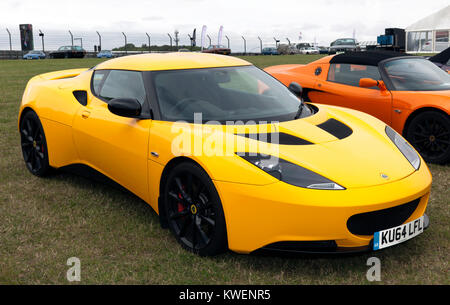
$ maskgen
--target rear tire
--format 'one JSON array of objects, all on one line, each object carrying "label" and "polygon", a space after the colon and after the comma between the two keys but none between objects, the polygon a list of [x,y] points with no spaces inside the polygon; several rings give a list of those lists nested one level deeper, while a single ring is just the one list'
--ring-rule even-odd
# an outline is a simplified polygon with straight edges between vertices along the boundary
[{"label": "rear tire", "polygon": [[38,116],[34,111],[27,111],[23,116],[20,123],[20,129],[22,153],[27,169],[34,175],[41,177],[46,175],[50,172],[51,168],[49,164],[47,145],[43,128]]},{"label": "rear tire", "polygon": [[188,162],[183,162],[172,169],[167,178],[162,196],[163,200],[163,205],[169,228],[183,248],[188,250],[201,256],[213,256],[227,251],[227,234],[224,214],[220,198],[216,190],[212,181],[204,170],[194,163]]},{"label": "rear tire", "polygon": [[449,115],[435,111],[426,111],[418,115],[412,120],[407,128],[406,134],[406,138],[422,156],[426,162],[442,164],[446,163],[450,161],[450,119]]}]

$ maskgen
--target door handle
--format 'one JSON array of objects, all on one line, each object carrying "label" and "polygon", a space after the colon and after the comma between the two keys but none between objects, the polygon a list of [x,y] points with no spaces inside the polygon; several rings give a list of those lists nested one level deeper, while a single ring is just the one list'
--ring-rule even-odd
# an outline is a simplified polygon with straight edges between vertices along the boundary
[{"label": "door handle", "polygon": [[87,118],[90,116],[90,112],[85,110],[83,110],[81,114],[82,118],[86,119]]}]

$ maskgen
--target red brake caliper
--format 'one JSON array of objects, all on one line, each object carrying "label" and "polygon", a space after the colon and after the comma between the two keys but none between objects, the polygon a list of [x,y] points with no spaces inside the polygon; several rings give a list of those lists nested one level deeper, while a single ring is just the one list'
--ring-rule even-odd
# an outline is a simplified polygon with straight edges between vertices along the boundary
[{"label": "red brake caliper", "polygon": [[[178,202],[178,212],[182,212],[185,208],[183,204],[180,202],[182,201]],[[179,200],[180,199],[182,199],[181,193],[178,193]]]}]

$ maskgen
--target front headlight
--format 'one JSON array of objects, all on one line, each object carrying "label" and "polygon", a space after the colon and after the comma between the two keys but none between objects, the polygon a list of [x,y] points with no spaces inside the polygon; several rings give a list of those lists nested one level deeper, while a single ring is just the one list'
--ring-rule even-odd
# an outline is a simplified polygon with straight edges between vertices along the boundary
[{"label": "front headlight", "polygon": [[420,169],[419,168],[421,163],[420,158],[416,151],[414,149],[408,142],[389,126],[386,126],[385,131],[387,135],[397,147],[414,168],[416,170]]},{"label": "front headlight", "polygon": [[289,184],[305,188],[328,190],[344,190],[345,188],[334,182],[322,176],[295,164],[273,156],[267,155],[265,156],[260,154],[252,155],[241,153],[236,153],[241,157],[247,161],[263,170],[277,179]]}]

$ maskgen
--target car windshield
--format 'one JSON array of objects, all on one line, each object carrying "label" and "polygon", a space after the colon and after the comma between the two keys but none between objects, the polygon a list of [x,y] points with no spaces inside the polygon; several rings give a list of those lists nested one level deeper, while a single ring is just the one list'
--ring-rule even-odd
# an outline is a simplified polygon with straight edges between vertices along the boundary
[{"label": "car windshield", "polygon": [[[298,111],[300,104],[299,99],[282,84],[263,71],[253,66],[241,66],[235,67],[196,69],[151,72],[163,120],[175,121],[180,120],[192,122],[194,118],[194,113],[202,113],[202,121],[217,121],[221,122],[232,121],[284,121],[294,119]],[[311,113],[309,107],[305,107],[302,117]]]},{"label": "car windshield", "polygon": [[450,90],[450,75],[426,59],[420,58],[401,58],[385,62],[384,68],[395,89],[401,91],[427,91]]}]

